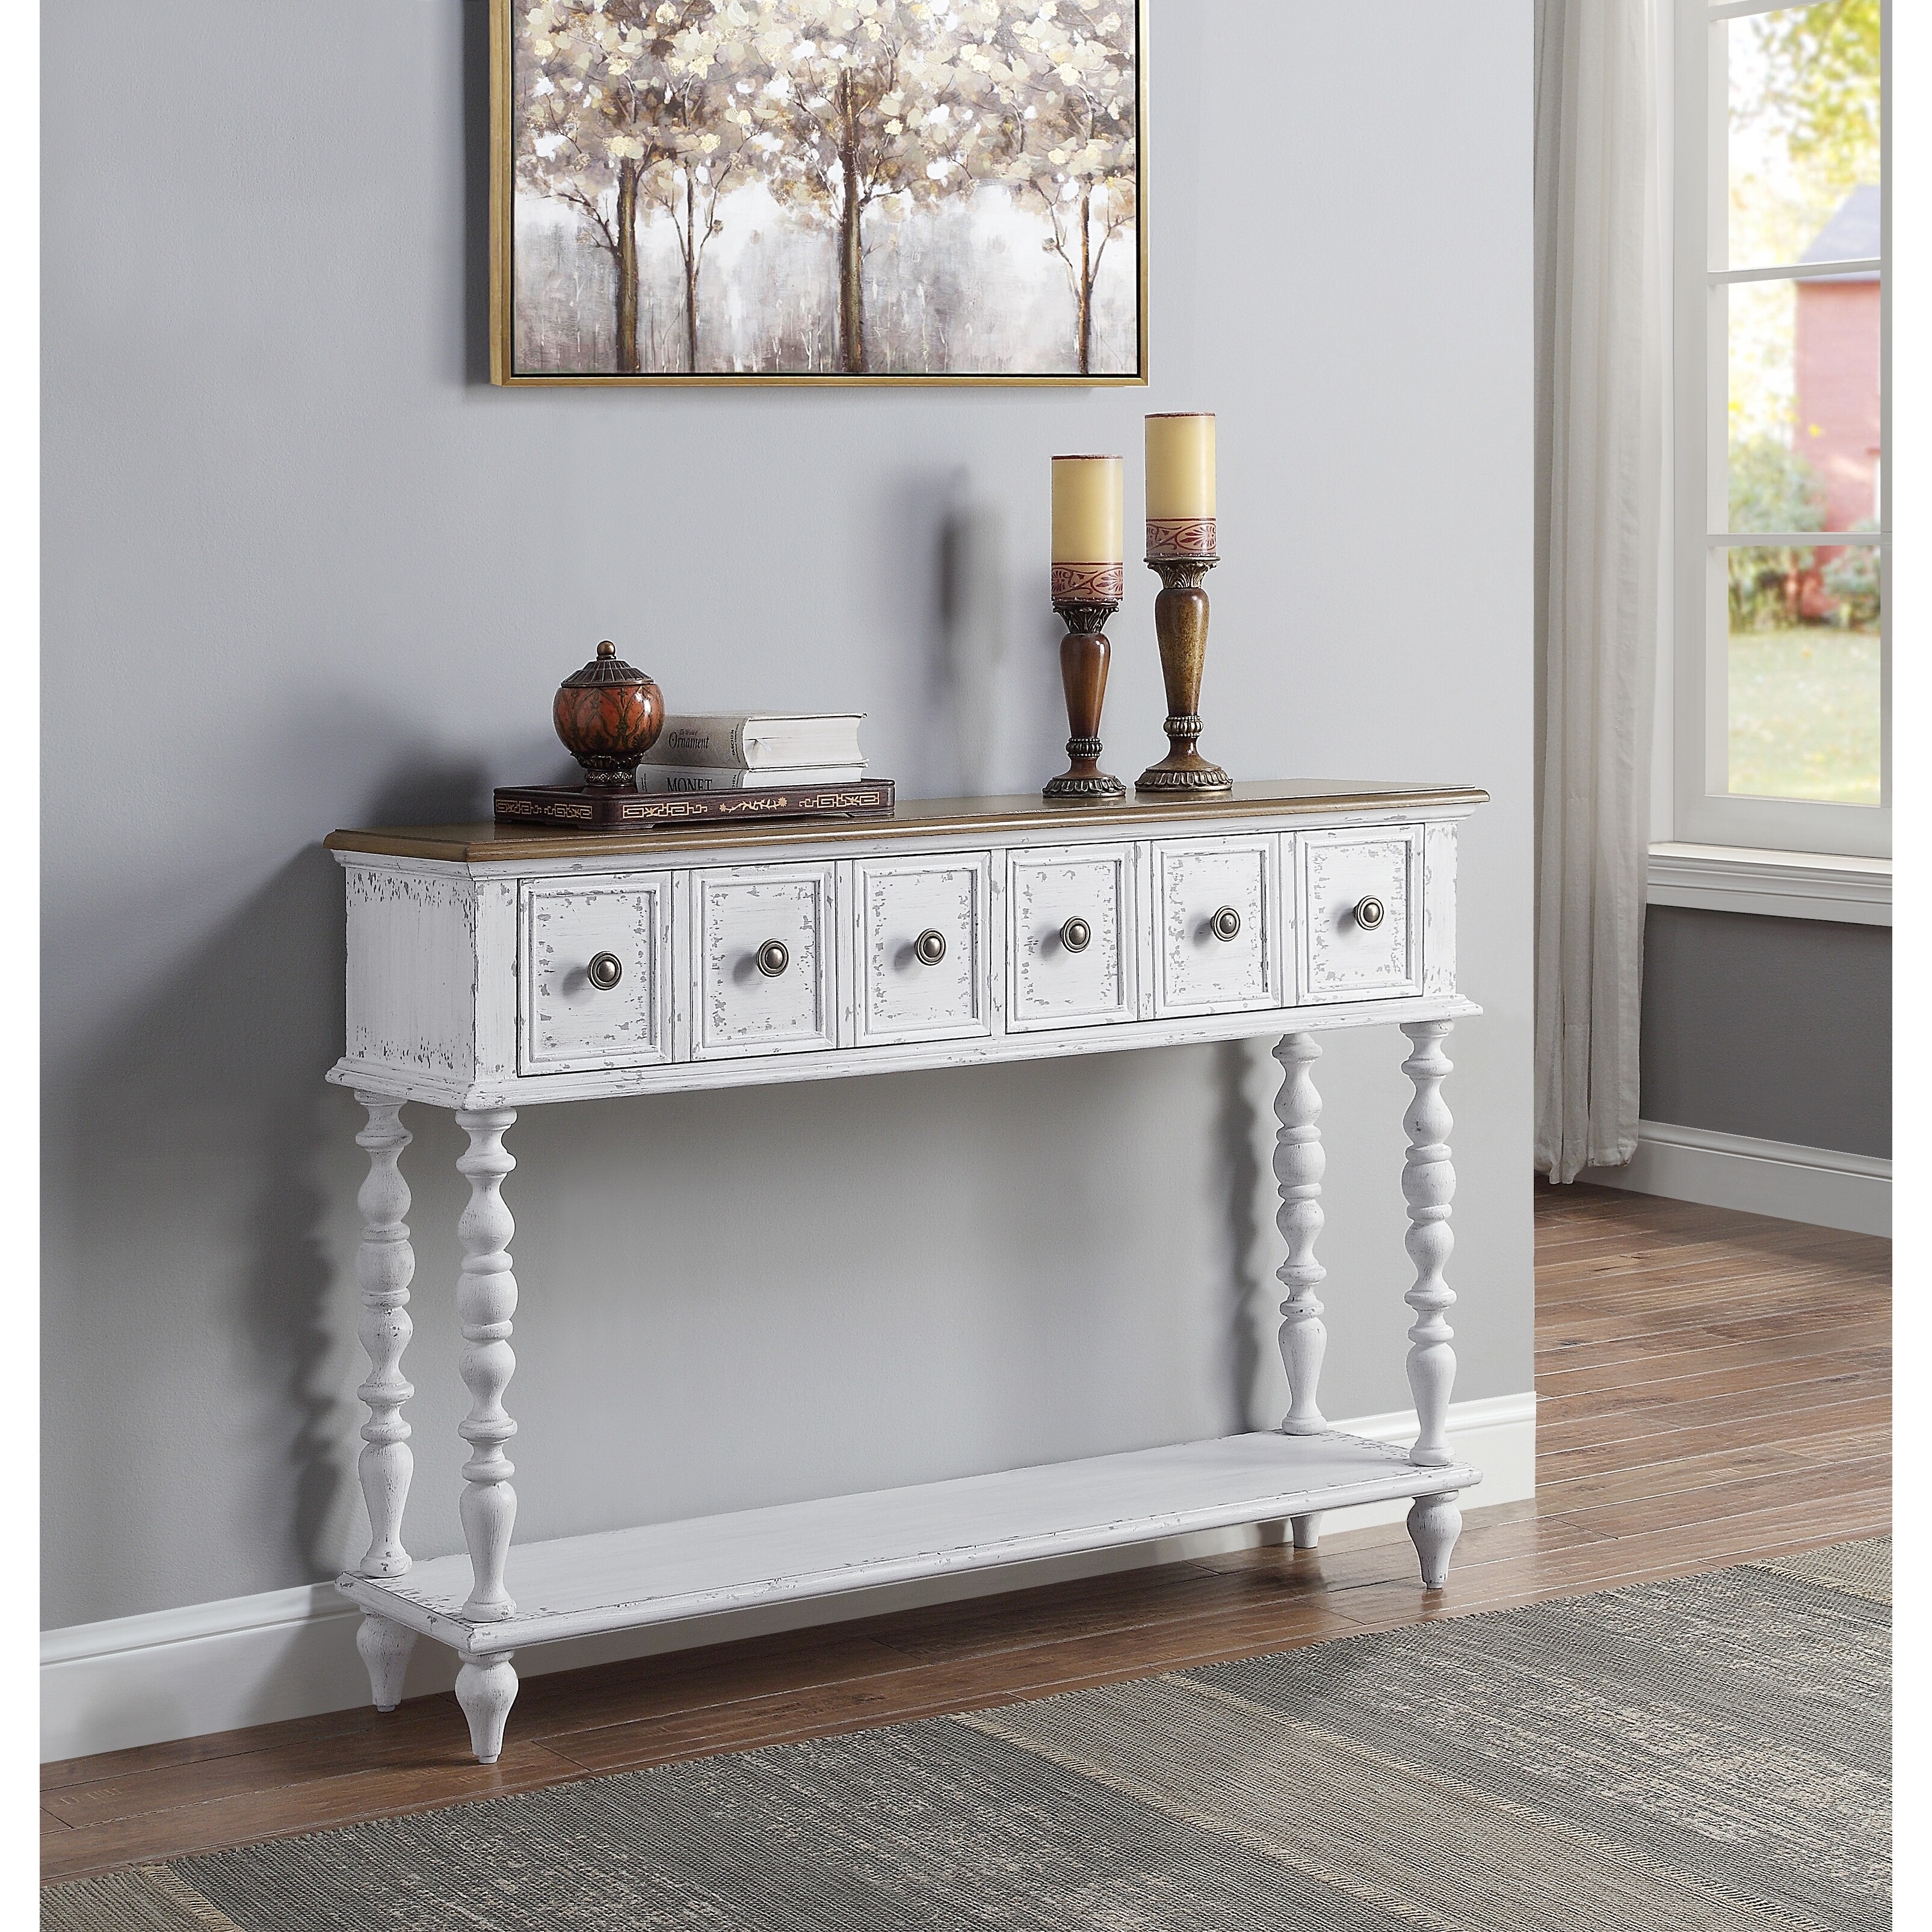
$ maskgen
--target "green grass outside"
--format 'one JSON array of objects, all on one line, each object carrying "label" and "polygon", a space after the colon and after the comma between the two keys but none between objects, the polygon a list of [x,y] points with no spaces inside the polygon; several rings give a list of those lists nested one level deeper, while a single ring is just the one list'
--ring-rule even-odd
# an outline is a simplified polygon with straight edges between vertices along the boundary
[{"label": "green grass outside", "polygon": [[1732,634],[1730,646],[1730,789],[1733,794],[1874,805],[1880,802],[1880,638],[1874,634],[1822,626]]}]

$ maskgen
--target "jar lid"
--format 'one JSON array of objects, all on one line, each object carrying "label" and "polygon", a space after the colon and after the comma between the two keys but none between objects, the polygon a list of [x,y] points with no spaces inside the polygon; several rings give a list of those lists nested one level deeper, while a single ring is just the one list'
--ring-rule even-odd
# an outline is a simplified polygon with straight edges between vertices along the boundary
[{"label": "jar lid", "polygon": [[562,688],[650,682],[649,677],[616,657],[615,644],[607,639],[598,644],[597,657],[563,681]]}]

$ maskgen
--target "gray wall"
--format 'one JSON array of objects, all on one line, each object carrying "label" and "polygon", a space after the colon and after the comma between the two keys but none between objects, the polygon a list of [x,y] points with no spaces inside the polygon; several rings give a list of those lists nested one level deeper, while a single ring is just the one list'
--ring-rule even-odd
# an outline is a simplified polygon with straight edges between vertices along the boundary
[{"label": "gray wall", "polygon": [[[209,0],[186,33],[178,12],[117,0],[89,16],[123,73],[112,139],[74,138],[98,122],[98,65],[50,29],[46,123],[45,1621],[55,1626],[326,1576],[358,1546],[352,1262],[359,1110],[320,1077],[341,1046],[338,875],[318,845],[331,827],[464,817],[495,784],[556,773],[549,693],[600,637],[615,637],[676,706],[863,706],[870,750],[911,794],[1035,788],[1058,758],[1058,691],[1044,603],[1051,453],[1137,449],[1143,410],[1221,412],[1222,552],[1215,584],[1208,747],[1238,774],[1478,781],[1494,798],[1463,846],[1466,988],[1486,1006],[1454,1041],[1460,1396],[1530,1386],[1530,26],[1526,0],[1156,0],[1152,52],[1152,362],[1147,391],[502,392],[482,381],[485,10],[478,0]],[[531,1112],[512,1133],[521,1534],[536,1537],[1221,1431],[1281,1408],[1264,1048],[1208,1048]],[[1325,1396],[1338,1416],[1402,1407],[1401,1041],[1391,1033],[1336,1040],[1323,1081],[1330,1138]],[[419,1556],[460,1547],[454,1507],[463,1401],[450,1343],[458,1192],[453,1125],[414,1109],[418,1340],[411,1542]],[[1111,764],[1131,772],[1159,746],[1150,578],[1137,572],[1107,715]],[[947,615],[940,557],[968,526],[969,621]]]},{"label": "gray wall", "polygon": [[1891,1156],[1892,931],[1886,928],[1673,908],[1651,908],[1646,917],[1641,1051],[1641,1112],[1646,1120],[1870,1156]]}]

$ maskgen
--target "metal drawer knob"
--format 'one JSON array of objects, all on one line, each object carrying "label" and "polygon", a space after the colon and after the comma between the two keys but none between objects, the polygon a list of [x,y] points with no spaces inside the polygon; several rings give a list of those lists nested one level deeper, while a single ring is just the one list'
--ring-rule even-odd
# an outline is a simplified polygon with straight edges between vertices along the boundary
[{"label": "metal drawer knob", "polygon": [[1077,953],[1084,951],[1090,944],[1091,935],[1090,926],[1086,921],[1076,916],[1069,917],[1060,928],[1059,936],[1063,947],[1070,952]]},{"label": "metal drawer knob", "polygon": [[1382,902],[1375,897],[1367,896],[1359,901],[1354,908],[1354,916],[1358,925],[1365,929],[1373,930],[1382,924],[1385,916],[1385,909]]},{"label": "metal drawer knob", "polygon": [[755,962],[760,972],[769,977],[778,977],[786,971],[790,962],[789,949],[781,941],[774,938],[764,942],[759,948],[755,956]]},{"label": "metal drawer knob", "polygon": [[1241,921],[1238,911],[1232,907],[1223,906],[1215,912],[1209,922],[1210,928],[1216,938],[1223,941],[1231,941],[1238,935],[1241,928]]},{"label": "metal drawer knob", "polygon": [[588,962],[586,970],[587,979],[592,987],[601,991],[608,991],[617,986],[622,976],[622,962],[614,954],[607,950],[595,954]]},{"label": "metal drawer knob", "polygon": [[944,959],[947,948],[944,935],[936,929],[927,928],[921,932],[915,940],[914,949],[916,956],[921,963],[929,966],[938,964]]}]

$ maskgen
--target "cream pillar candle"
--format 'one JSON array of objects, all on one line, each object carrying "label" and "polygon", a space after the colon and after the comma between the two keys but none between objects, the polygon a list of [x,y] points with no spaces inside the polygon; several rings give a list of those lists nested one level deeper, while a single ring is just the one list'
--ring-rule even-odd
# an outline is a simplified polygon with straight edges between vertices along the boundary
[{"label": "cream pillar candle", "polygon": [[1124,593],[1124,463],[1119,456],[1062,456],[1052,458],[1052,531],[1053,600],[1056,604],[1079,601],[1119,602]]},{"label": "cream pillar candle", "polygon": [[1147,553],[1148,558],[1213,556],[1216,548],[1215,416],[1210,413],[1151,414],[1145,418]]}]

